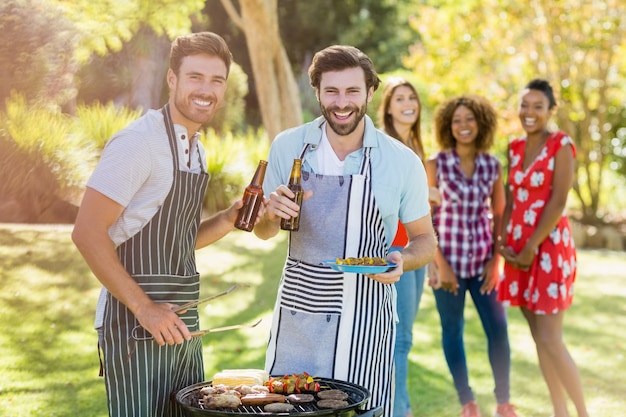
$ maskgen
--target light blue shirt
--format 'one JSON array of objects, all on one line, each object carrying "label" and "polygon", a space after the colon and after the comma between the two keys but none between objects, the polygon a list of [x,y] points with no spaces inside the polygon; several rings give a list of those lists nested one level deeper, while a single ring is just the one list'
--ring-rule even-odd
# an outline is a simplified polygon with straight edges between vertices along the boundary
[{"label": "light blue shirt", "polygon": [[[376,129],[371,119],[366,114],[363,146],[370,147],[371,175],[372,187],[384,224],[386,240],[389,246],[396,234],[398,219],[405,224],[416,220],[428,215],[430,211],[428,200],[428,188],[425,170],[421,161],[415,153],[399,141]],[[268,159],[268,165],[263,185],[264,192],[267,196],[282,184],[287,184],[294,159],[299,157],[305,144],[311,144],[303,157],[302,171],[316,173],[318,166],[318,146],[320,142],[325,121],[322,116],[313,121],[280,133],[275,139],[271,146]],[[363,147],[347,155],[345,160],[344,175],[358,174],[363,156]]]}]

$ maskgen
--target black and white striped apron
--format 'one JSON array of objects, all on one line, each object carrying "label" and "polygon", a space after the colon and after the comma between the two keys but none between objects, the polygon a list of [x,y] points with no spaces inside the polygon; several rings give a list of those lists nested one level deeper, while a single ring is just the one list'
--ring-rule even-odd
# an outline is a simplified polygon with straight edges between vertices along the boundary
[{"label": "black and white striped apron", "polygon": [[359,175],[329,176],[302,172],[302,182],[304,190],[313,190],[313,195],[303,204],[299,232],[290,232],[289,255],[285,264],[277,298],[266,358],[266,369],[272,374],[278,375],[307,372],[311,375],[348,381],[366,387],[372,394],[368,407],[384,406],[386,416],[391,416],[393,355],[395,335],[395,286],[382,284],[360,274],[336,272],[320,261],[342,257],[386,256],[387,248],[382,220],[371,189],[370,148],[365,148]]},{"label": "black and white striped apron", "polygon": [[[130,336],[131,331],[138,323],[135,316],[121,303],[108,293],[104,319],[103,347],[105,379],[109,403],[110,416],[130,417],[183,416],[183,411],[170,396],[181,388],[204,380],[201,338],[194,338],[181,344],[160,346],[152,340],[136,341]],[[201,213],[201,206],[210,176],[204,172],[198,174],[180,171],[176,138],[168,106],[162,108],[173,160],[173,181],[172,186],[163,204],[154,216],[141,231],[118,247],[118,256],[128,272],[153,300],[178,304],[199,299],[199,276],[197,272],[194,252]],[[181,317],[191,330],[198,330],[198,319],[197,308],[190,309]],[[141,329],[140,336],[147,332]]]}]

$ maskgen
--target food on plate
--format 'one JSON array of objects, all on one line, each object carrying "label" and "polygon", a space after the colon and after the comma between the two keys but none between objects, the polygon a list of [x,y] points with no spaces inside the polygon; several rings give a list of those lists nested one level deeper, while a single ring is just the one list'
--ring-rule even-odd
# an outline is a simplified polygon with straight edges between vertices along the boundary
[{"label": "food on plate", "polygon": [[269,380],[269,375],[267,371],[256,369],[230,369],[226,370],[223,370],[215,374],[212,381],[213,385],[225,385],[231,387],[235,387],[241,385],[263,385]]},{"label": "food on plate", "polygon": [[282,377],[270,377],[265,385],[268,387],[270,392],[275,393],[286,394],[286,395],[294,393],[311,392],[316,392],[320,390],[319,383],[314,380],[314,378],[304,371],[303,373],[299,374],[286,375]]},{"label": "food on plate", "polygon": [[266,412],[273,413],[288,412],[294,409],[295,408],[292,404],[286,403],[271,403],[264,406],[264,411]]},{"label": "food on plate", "polygon": [[352,257],[347,258],[336,258],[336,265],[348,265],[352,266],[356,265],[365,266],[371,265],[372,266],[382,266],[387,265],[387,261],[385,259],[378,257],[362,257],[358,258]]},{"label": "food on plate", "polygon": [[346,407],[348,406],[348,402],[344,400],[332,399],[325,399],[317,401],[317,405],[319,408],[328,409],[336,409]]},{"label": "food on plate", "polygon": [[241,397],[241,403],[244,405],[264,405],[272,403],[284,403],[286,400],[285,396],[281,394],[267,393],[262,393],[260,394],[251,394],[245,395]]},{"label": "food on plate", "polygon": [[347,393],[341,390],[337,389],[332,389],[328,390],[324,390],[317,393],[318,398],[323,400],[324,399],[342,400],[346,400],[349,396]]},{"label": "food on plate", "polygon": [[286,398],[289,403],[296,404],[308,403],[313,402],[315,398],[312,394],[302,393],[298,394],[294,393],[295,394],[289,394]]}]

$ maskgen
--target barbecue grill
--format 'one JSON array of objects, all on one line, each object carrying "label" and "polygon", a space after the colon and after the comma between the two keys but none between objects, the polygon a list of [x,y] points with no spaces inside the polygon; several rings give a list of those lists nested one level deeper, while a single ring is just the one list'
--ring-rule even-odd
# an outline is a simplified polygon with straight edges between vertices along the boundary
[{"label": "barbecue grill", "polygon": [[383,407],[364,410],[365,403],[369,400],[370,394],[367,389],[353,383],[332,379],[315,377],[315,381],[320,384],[320,391],[331,389],[340,389],[348,394],[348,406],[336,409],[324,409],[317,407],[316,402],[300,404],[293,404],[295,409],[289,412],[281,413],[269,413],[264,411],[263,406],[242,405],[235,409],[205,409],[202,404],[200,390],[205,387],[212,385],[211,381],[195,384],[182,389],[176,393],[176,401],[183,407],[186,417],[248,417],[252,415],[306,417],[351,417],[355,416],[364,417],[380,417],[383,413]]}]

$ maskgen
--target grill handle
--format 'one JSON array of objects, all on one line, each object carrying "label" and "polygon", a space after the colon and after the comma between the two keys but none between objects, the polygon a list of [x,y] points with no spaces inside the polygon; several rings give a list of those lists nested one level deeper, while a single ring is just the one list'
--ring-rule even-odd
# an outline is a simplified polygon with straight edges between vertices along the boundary
[{"label": "grill handle", "polygon": [[367,410],[363,410],[357,409],[355,410],[358,417],[381,417],[383,414],[384,410],[382,406],[379,406],[372,409]]}]

